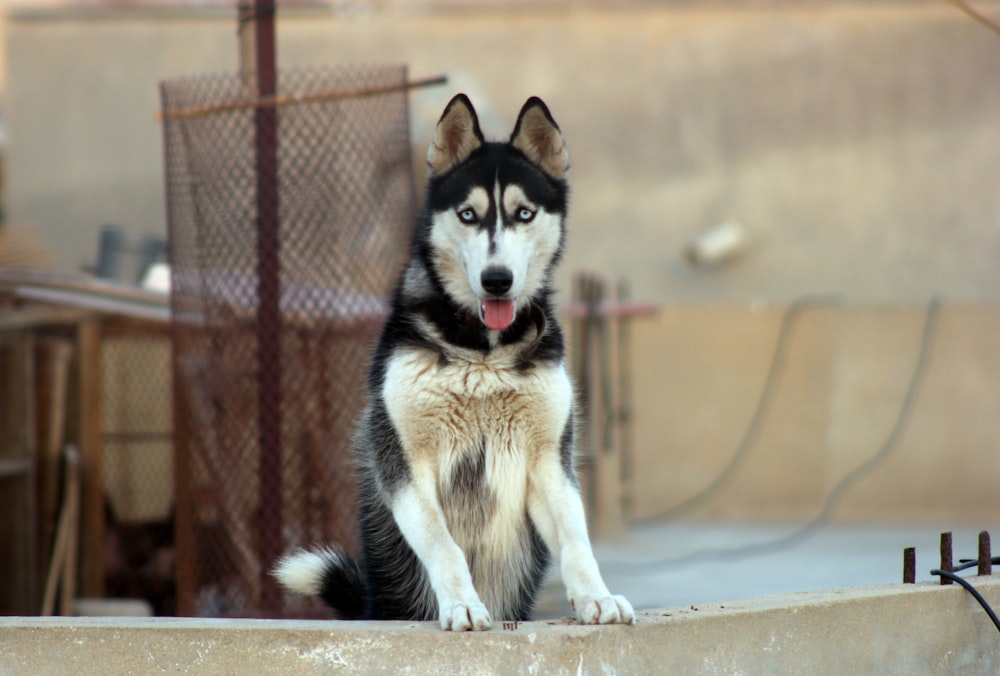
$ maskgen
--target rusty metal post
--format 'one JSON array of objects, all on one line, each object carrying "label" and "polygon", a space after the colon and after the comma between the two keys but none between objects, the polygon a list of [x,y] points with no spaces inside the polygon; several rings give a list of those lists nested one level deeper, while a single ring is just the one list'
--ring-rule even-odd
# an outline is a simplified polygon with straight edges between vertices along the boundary
[{"label": "rusty metal post", "polygon": [[[940,570],[948,572],[953,572],[952,536],[952,532],[946,532],[941,534],[940,539],[940,555],[941,559]],[[951,585],[953,581],[942,575],[940,578],[940,585]]]},{"label": "rusty metal post", "polygon": [[910,547],[904,549],[903,582],[905,584],[915,584],[915,579],[916,561],[915,548]]},{"label": "rusty metal post", "polygon": [[[259,483],[261,591],[260,606],[263,612],[277,613],[282,607],[283,597],[280,587],[269,573],[281,552],[283,516],[282,401],[282,345],[280,233],[278,175],[278,109],[274,106],[258,106],[254,111],[257,206],[257,240],[258,306],[257,310],[258,386]],[[275,0],[260,0],[255,6],[256,67],[257,95],[261,100],[277,94],[277,76],[275,50]]]},{"label": "rusty metal post", "polygon": [[978,551],[978,567],[977,574],[981,576],[992,574],[992,566],[990,534],[986,531],[979,532]]}]

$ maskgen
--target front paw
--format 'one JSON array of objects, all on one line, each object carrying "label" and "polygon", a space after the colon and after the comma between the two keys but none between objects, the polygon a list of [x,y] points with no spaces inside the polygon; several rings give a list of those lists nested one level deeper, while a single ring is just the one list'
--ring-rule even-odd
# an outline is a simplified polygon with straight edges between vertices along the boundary
[{"label": "front paw", "polygon": [[582,624],[625,624],[634,625],[636,621],[635,613],[630,603],[622,596],[614,595],[585,597],[581,599],[571,599],[570,602],[576,613],[578,621]]},{"label": "front paw", "polygon": [[471,630],[480,631],[490,629],[492,621],[488,609],[477,599],[468,600],[463,602],[455,599],[449,599],[440,604],[440,622],[442,630],[463,631]]}]

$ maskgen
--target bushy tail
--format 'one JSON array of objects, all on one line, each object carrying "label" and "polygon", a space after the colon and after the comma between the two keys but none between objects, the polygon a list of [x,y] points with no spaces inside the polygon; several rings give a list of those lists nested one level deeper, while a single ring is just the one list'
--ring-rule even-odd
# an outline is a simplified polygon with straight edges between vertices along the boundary
[{"label": "bushy tail", "polygon": [[287,590],[306,595],[318,595],[334,610],[339,618],[344,620],[365,619],[367,612],[367,589],[364,575],[356,561],[341,549],[325,547],[313,550],[300,550],[284,555],[272,573]]}]

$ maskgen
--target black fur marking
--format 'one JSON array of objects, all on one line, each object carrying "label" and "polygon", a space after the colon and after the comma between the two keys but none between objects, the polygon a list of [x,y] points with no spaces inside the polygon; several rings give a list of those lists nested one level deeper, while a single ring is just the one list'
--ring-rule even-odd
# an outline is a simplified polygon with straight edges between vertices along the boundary
[{"label": "black fur marking", "polygon": [[365,576],[359,564],[344,552],[338,552],[339,558],[328,558],[323,573],[322,585],[319,595],[336,613],[339,618],[345,620],[363,619],[368,615],[368,596]]},{"label": "black fur marking", "polygon": [[449,483],[439,497],[446,515],[453,514],[462,514],[462,519],[456,523],[449,522],[449,529],[452,533],[461,530],[473,536],[487,526],[495,511],[497,498],[488,488],[486,483],[487,441],[483,436],[476,446],[465,451],[453,470]]},{"label": "black fur marking", "polygon": [[366,619],[425,620],[436,620],[438,613],[436,599],[430,587],[425,568],[406,542],[388,506],[383,501],[371,475],[362,472],[359,482],[359,523],[364,554],[367,588],[369,592]]},{"label": "black fur marking", "polygon": [[359,458],[361,462],[369,463],[383,488],[392,494],[402,485],[410,481],[411,475],[402,445],[385,409],[384,401],[380,397],[376,397],[371,404],[371,408],[365,412],[365,418],[359,428],[357,444],[359,448],[368,448],[372,454],[371,458]]},{"label": "black fur marking", "polygon": [[530,555],[531,567],[528,575],[522,581],[518,606],[512,617],[507,619],[519,621],[530,621],[535,601],[549,565],[551,556],[549,551],[538,532],[533,523],[529,520]]},{"label": "black fur marking", "polygon": [[515,183],[523,189],[527,198],[547,211],[565,216],[567,212],[569,195],[568,186],[565,180],[552,177],[538,168],[528,160],[520,150],[511,147],[505,162],[500,165],[497,177],[502,186]]},{"label": "black fur marking", "polygon": [[451,489],[456,493],[476,494],[484,488],[486,471],[486,439],[483,435],[475,447],[466,451],[454,469],[451,480]]},{"label": "black fur marking", "polygon": [[[555,178],[547,174],[527,159],[521,151],[505,143],[490,142],[485,144],[472,153],[466,161],[442,175],[431,177],[428,187],[426,206],[428,213],[441,212],[457,208],[464,202],[474,187],[483,187],[491,196],[491,209],[497,208],[492,203],[492,188],[498,181],[501,186],[516,184],[523,189],[527,198],[552,213],[566,215],[568,204],[568,186],[565,180]],[[491,219],[483,219],[482,223],[492,224],[496,222],[496,211]]]},{"label": "black fur marking", "polygon": [[[487,353],[490,349],[488,331],[476,315],[453,301],[446,294],[439,281],[430,276],[435,290],[434,298],[408,299],[398,292],[393,311],[387,320],[374,356],[373,366],[369,376],[369,387],[372,392],[381,392],[385,365],[394,349],[404,346],[423,348],[440,353],[442,348],[427,337],[413,324],[412,317],[419,314],[435,326],[445,341],[455,346]],[[564,341],[550,304],[549,291],[544,289],[533,298],[530,308],[519,313],[512,324],[501,333],[499,343],[505,346],[525,341],[532,332],[537,342],[527,343],[523,361],[536,363],[560,361],[564,353]],[[544,332],[537,338],[538,312],[544,317]],[[522,367],[531,366],[525,362]]]},{"label": "black fur marking", "polygon": [[562,360],[565,352],[563,335],[560,327],[555,318],[552,309],[547,307],[541,309],[546,319],[545,330],[535,347],[531,360],[536,363],[543,362],[558,362]]},{"label": "black fur marking", "polygon": [[534,367],[536,361],[557,361],[562,358],[563,348],[561,331],[556,321],[549,317],[550,313],[533,303],[530,307],[528,315],[535,326],[536,336],[526,348],[517,366],[518,371],[523,372],[527,371]]},{"label": "black fur marking", "polygon": [[481,223],[481,227],[486,229],[489,240],[489,253],[493,255],[496,251],[496,244],[497,226],[498,220],[497,215],[500,209],[499,205],[496,205],[494,196],[490,190],[489,197],[489,206],[485,215]]},{"label": "black fur marking", "polygon": [[560,441],[560,458],[563,470],[574,486],[579,487],[579,480],[576,472],[574,446],[574,430],[575,422],[571,414],[564,428]]}]

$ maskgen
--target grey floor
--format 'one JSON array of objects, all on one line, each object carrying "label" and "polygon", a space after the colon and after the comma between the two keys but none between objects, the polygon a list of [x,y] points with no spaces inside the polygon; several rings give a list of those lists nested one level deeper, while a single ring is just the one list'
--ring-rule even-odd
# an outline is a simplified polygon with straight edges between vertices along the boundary
[{"label": "grey floor", "polygon": [[[594,551],[611,592],[625,595],[637,609],[682,607],[788,593],[902,582],[903,548],[916,547],[917,581],[935,579],[928,571],[939,566],[940,532],[952,530],[954,559],[976,558],[979,530],[989,530],[993,536],[995,555],[1000,553],[1000,520],[976,527],[953,528],[946,526],[826,526],[796,538],[797,526],[746,524],[686,523],[649,524],[633,527],[628,535],[618,540],[601,540],[594,542]],[[537,620],[571,615],[559,576],[553,576],[545,585],[535,612]]]}]

